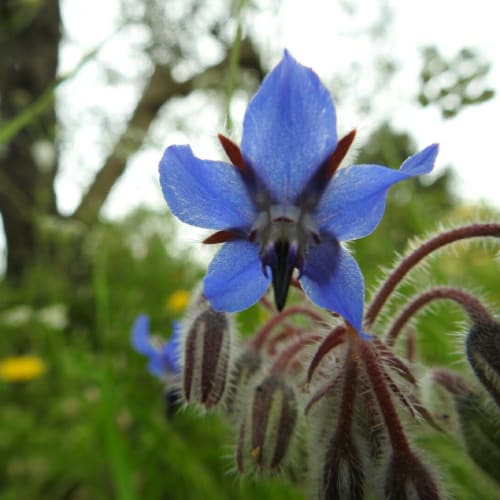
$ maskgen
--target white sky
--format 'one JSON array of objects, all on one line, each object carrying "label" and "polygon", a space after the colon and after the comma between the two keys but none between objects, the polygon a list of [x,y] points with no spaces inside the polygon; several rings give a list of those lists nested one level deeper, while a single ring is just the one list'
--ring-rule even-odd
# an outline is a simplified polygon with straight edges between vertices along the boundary
[{"label": "white sky", "polygon": [[[379,52],[389,54],[400,63],[400,70],[388,88],[373,97],[373,105],[379,116],[383,116],[395,127],[410,131],[415,137],[420,148],[437,141],[441,146],[437,168],[452,164],[456,167],[459,194],[471,201],[486,200],[500,206],[497,185],[500,176],[496,150],[498,127],[492,118],[500,116],[500,96],[481,105],[465,109],[454,119],[443,121],[437,108],[420,108],[415,102],[421,65],[420,48],[429,45],[436,45],[445,57],[452,57],[463,47],[477,48],[493,66],[487,81],[493,89],[500,90],[500,37],[498,33],[498,19],[495,0],[475,0],[472,11],[471,3],[448,0],[423,0],[416,2],[387,0],[396,17],[387,23],[387,40],[378,48]],[[325,82],[331,82],[337,73],[345,72],[352,61],[366,62],[366,74],[355,82],[357,88],[363,90],[363,77],[368,90],[372,76],[373,41],[362,34],[381,13],[379,0],[359,2],[363,7],[351,18],[334,2],[310,0],[305,8],[302,0],[286,0],[277,15],[268,15],[272,0],[261,0],[263,11],[250,27],[262,34],[262,50],[271,65],[278,61],[283,47],[287,47],[299,61],[314,68]],[[186,135],[173,133],[172,129],[157,133],[158,144],[138,154],[130,163],[129,170],[113,191],[105,207],[106,215],[119,215],[134,206],[146,203],[155,206],[164,206],[157,180],[157,164],[162,148],[172,142],[189,141],[198,153],[213,158],[220,153],[216,145],[215,135],[220,126],[215,115],[206,110],[202,123],[194,126],[196,133]],[[109,34],[114,15],[113,2],[88,1],[89,7],[83,10],[77,7],[77,0],[65,0],[65,25],[74,41],[63,53],[63,67],[71,68],[79,56]],[[90,131],[83,131],[78,143],[70,145],[73,153],[66,155],[58,185],[61,208],[70,211],[76,205],[82,188],[91,178],[101,159],[99,141]],[[134,91],[101,88],[90,80],[96,75],[87,67],[78,78],[67,84],[63,92],[71,93],[77,117],[86,110],[80,106],[120,106],[135,99]],[[358,122],[351,110],[349,99],[345,99],[338,116],[339,128],[344,129],[355,126],[367,135],[377,123]],[[120,44],[118,40],[105,49],[103,56],[120,53]],[[141,37],[141,32],[134,32],[134,36]],[[135,58],[139,65],[145,62]],[[92,14],[98,9],[100,16]]]},{"label": "white sky", "polygon": [[[422,0],[418,2],[386,0],[395,15],[387,24],[387,38],[376,50],[393,56],[400,65],[397,76],[387,88],[372,97],[374,109],[395,127],[411,133],[421,148],[434,141],[442,144],[436,169],[451,164],[456,168],[458,194],[472,202],[487,201],[500,207],[499,191],[500,171],[497,149],[500,109],[500,95],[481,105],[465,109],[454,119],[443,121],[437,108],[421,108],[415,102],[422,60],[421,47],[435,45],[445,57],[453,57],[463,46],[477,49],[492,66],[486,83],[492,88],[500,92],[500,38],[498,34],[499,4],[494,0],[476,0],[472,3],[449,0]],[[247,28],[261,34],[261,51],[271,65],[276,64],[285,46],[301,63],[312,66],[326,84],[334,80],[336,74],[345,74],[353,60],[359,62],[363,71],[352,85],[361,92],[370,88],[373,75],[373,42],[362,33],[381,15],[380,0],[357,1],[363,7],[351,18],[333,1],[309,0],[306,8],[303,0],[284,0],[282,8],[275,15],[269,15],[273,0],[260,0],[263,9]],[[99,167],[108,144],[98,135],[99,128],[91,123],[96,109],[123,112],[132,107],[138,96],[138,89],[107,87],[95,65],[90,63],[73,79],[62,86],[60,92],[60,113],[68,126],[81,126],[62,145],[62,169],[56,184],[59,206],[64,212],[71,212],[77,204],[82,191]],[[126,173],[113,190],[105,206],[105,214],[109,216],[121,215],[137,205],[164,206],[157,178],[157,164],[163,148],[171,143],[189,141],[197,153],[215,159],[220,153],[216,145],[215,136],[221,125],[214,110],[202,110],[200,120],[193,122],[193,132],[184,134],[168,129],[155,130],[152,144],[133,158]],[[78,0],[63,0],[63,18],[66,31],[70,38],[61,55],[61,73],[71,70],[86,52],[111,34],[117,17],[116,3],[112,1],[86,0],[84,10]],[[98,57],[133,78],[148,62],[139,52],[127,52],[127,41],[145,39],[146,34],[137,28],[129,30],[106,45]],[[367,135],[378,123],[359,122],[353,113],[354,103],[347,98],[338,112],[338,121],[341,131],[354,127]],[[122,117],[107,124],[112,128],[118,127]],[[241,120],[244,107],[235,105]],[[220,5],[225,0],[211,0]]]},{"label": "white sky", "polygon": [[[472,2],[459,2],[451,0],[438,0],[402,1],[394,0],[388,2],[394,10],[395,16],[388,25],[388,46],[382,47],[400,63],[400,71],[383,94],[373,96],[375,106],[392,125],[410,133],[415,137],[420,148],[437,141],[441,146],[436,168],[450,164],[455,167],[457,176],[457,192],[471,202],[486,200],[500,207],[500,163],[497,150],[500,109],[500,37],[499,32],[500,4],[493,0],[476,0]],[[354,58],[365,59],[372,49],[370,40],[363,38],[355,40],[351,34],[380,14],[378,1],[366,1],[359,16],[358,26],[345,26],[335,21],[338,11],[336,2],[309,1],[307,10],[301,8],[303,2],[290,0],[282,24],[282,43],[302,62],[313,67],[323,79],[334,76],[337,66],[341,67]],[[415,103],[421,66],[420,47],[436,45],[444,57],[454,57],[462,47],[476,48],[492,66],[486,82],[498,93],[495,98],[483,104],[466,108],[452,120],[442,120],[438,108],[422,108]],[[370,80],[370,66],[365,77]],[[366,126],[370,130],[370,124],[361,123],[361,127]],[[337,121],[343,122],[340,113]]]}]

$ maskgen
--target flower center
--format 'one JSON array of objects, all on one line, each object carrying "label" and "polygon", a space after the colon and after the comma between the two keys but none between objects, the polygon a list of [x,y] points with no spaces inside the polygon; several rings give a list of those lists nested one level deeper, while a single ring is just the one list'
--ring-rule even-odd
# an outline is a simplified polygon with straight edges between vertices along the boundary
[{"label": "flower center", "polygon": [[260,255],[263,273],[267,276],[268,268],[271,270],[275,301],[278,310],[282,310],[285,304],[293,272],[295,268],[299,270],[299,277],[303,270],[305,257],[310,244],[319,244],[319,233],[310,213],[294,205],[272,205],[266,209],[260,212],[251,230],[249,239],[260,245]]}]

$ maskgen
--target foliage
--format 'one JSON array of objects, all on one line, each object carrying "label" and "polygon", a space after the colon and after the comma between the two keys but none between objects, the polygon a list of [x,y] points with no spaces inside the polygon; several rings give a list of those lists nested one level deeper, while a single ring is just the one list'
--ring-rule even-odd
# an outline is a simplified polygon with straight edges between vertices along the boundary
[{"label": "foliage", "polygon": [[448,62],[436,47],[431,46],[423,49],[423,67],[420,74],[422,88],[418,98],[421,106],[436,105],[444,118],[452,118],[461,110],[466,107],[482,103],[490,99],[495,95],[495,91],[487,86],[486,77],[491,65],[484,61],[478,52],[470,48],[463,48]]},{"label": "foliage", "polygon": [[[241,486],[226,474],[230,462],[225,460],[226,435],[223,424],[213,415],[207,423],[191,412],[180,413],[171,421],[165,421],[161,385],[145,371],[145,360],[131,349],[128,336],[137,311],[147,311],[152,317],[153,329],[167,335],[173,318],[165,304],[174,290],[190,288],[201,273],[187,249],[175,248],[173,226],[167,215],[140,210],[119,223],[104,223],[86,236],[84,252],[92,257],[94,283],[64,281],[57,273],[57,263],[31,273],[22,289],[12,290],[3,282],[0,349],[1,354],[34,353],[47,365],[47,374],[23,384],[0,381],[1,414],[0,419],[0,490],[3,498],[191,498],[273,498],[294,493],[274,480],[263,484],[246,483]],[[43,321],[42,296],[49,297],[48,304],[61,304],[70,322],[62,327]],[[22,297],[36,297],[36,301],[22,302]],[[199,443],[204,443],[203,450],[198,449]],[[22,303],[27,310],[22,316]]]},{"label": "foliage", "polygon": [[[153,330],[167,338],[173,316],[165,307],[166,300],[174,290],[191,288],[202,275],[202,266],[195,266],[193,256],[175,243],[176,228],[168,215],[140,210],[118,223],[105,222],[86,235],[81,251],[90,258],[94,278],[92,283],[69,279],[70,275],[56,270],[67,266],[56,262],[32,271],[21,289],[13,290],[2,282],[0,352],[4,355],[34,353],[48,366],[46,374],[37,379],[22,383],[0,382],[2,409],[0,416],[0,489],[3,498],[170,498],[174,499],[225,498],[302,498],[300,494],[277,479],[238,481],[226,471],[234,469],[233,460],[226,455],[232,442],[231,434],[215,414],[202,418],[193,411],[182,411],[169,421],[164,418],[164,403],[161,385],[147,373],[144,358],[136,354],[129,345],[129,334],[135,315],[141,311],[151,314]],[[371,284],[380,273],[379,264],[388,265],[394,248],[404,251],[407,237],[428,230],[430,217],[437,221],[442,215],[457,219],[469,216],[468,210],[453,208],[445,180],[437,179],[426,191],[416,183],[398,186],[389,198],[390,206],[384,221],[366,242],[367,247],[356,247],[356,255]],[[433,459],[452,488],[460,488],[460,498],[493,499],[497,487],[464,453],[458,433],[451,432],[446,436],[420,437],[422,445],[432,452]],[[500,302],[500,293],[495,276],[494,248],[467,244],[453,255],[444,251],[424,275],[413,276],[414,282],[425,282],[430,273],[438,280],[448,278],[482,289],[493,303]],[[458,311],[452,307],[439,306],[419,320],[418,348],[432,363],[457,368],[457,350],[464,350],[452,332],[457,330]],[[46,305],[61,304],[69,322],[46,321]],[[250,310],[241,315],[250,327],[257,320]],[[472,379],[471,371],[463,364],[459,367],[467,379]],[[453,415],[453,406],[448,406],[441,414]],[[61,245],[69,243],[62,232]]]}]

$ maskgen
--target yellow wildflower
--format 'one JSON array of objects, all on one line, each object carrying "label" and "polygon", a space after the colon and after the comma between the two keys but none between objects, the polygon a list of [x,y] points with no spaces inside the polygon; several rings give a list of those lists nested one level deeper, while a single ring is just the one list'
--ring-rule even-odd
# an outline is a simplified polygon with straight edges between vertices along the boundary
[{"label": "yellow wildflower", "polygon": [[174,292],[168,296],[166,303],[166,307],[168,311],[175,314],[184,311],[189,301],[190,295],[187,290],[180,289]]},{"label": "yellow wildflower", "polygon": [[0,360],[0,379],[10,382],[22,382],[31,380],[40,377],[46,370],[46,364],[39,358],[34,356],[26,355],[25,356],[9,357]]}]

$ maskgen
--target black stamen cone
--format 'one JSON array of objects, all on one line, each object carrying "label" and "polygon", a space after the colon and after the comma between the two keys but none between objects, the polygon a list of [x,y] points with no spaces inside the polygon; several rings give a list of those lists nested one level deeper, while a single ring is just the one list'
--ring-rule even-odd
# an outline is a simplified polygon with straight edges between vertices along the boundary
[{"label": "black stamen cone", "polygon": [[294,268],[294,266],[290,264],[289,254],[290,246],[288,241],[279,241],[274,244],[275,260],[271,266],[272,274],[272,282],[273,286],[275,303],[278,310],[281,311],[285,305]]}]

